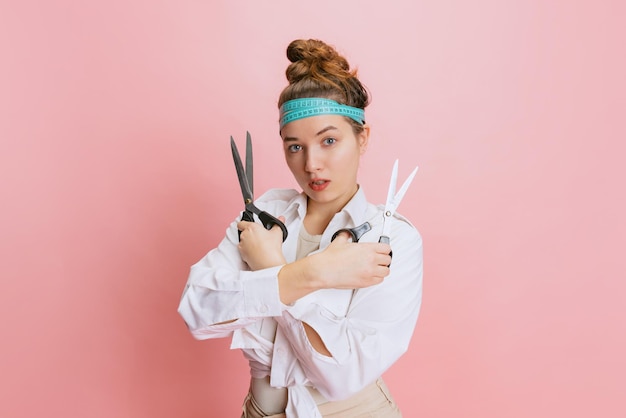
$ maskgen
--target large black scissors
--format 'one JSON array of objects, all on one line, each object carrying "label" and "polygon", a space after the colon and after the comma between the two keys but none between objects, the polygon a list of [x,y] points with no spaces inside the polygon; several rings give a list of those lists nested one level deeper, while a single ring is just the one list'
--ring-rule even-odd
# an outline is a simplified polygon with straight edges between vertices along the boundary
[{"label": "large black scissors", "polygon": [[245,207],[241,220],[246,221],[255,222],[253,214],[256,214],[263,225],[268,230],[277,225],[281,228],[283,237],[283,243],[286,239],[288,234],[287,229],[280,220],[264,211],[262,211],[254,205],[253,182],[253,164],[251,138],[250,133],[247,131],[246,140],[246,165],[244,169],[236,144],[232,136],[230,137],[232,154],[236,170],[244,201]]}]

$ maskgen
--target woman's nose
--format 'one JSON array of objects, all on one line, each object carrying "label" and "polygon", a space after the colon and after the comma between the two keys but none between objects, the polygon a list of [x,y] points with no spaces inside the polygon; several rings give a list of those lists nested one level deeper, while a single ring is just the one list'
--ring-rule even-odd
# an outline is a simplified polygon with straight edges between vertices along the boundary
[{"label": "woman's nose", "polygon": [[305,171],[310,172],[314,172],[319,171],[322,167],[322,161],[321,156],[317,152],[309,150],[306,154],[305,167]]}]

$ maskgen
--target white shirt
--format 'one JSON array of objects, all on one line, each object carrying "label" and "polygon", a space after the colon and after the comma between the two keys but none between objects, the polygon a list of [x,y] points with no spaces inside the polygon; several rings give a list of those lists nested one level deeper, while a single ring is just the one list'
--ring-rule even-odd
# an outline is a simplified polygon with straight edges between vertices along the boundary
[{"label": "white shirt", "polygon": [[[252,376],[258,378],[269,376],[271,387],[288,387],[287,417],[322,417],[306,386],[313,386],[328,400],[343,400],[356,393],[379,377],[406,351],[414,330],[421,304],[423,267],[421,235],[407,220],[396,213],[393,220],[390,246],[393,252],[390,274],[380,284],[358,290],[326,289],[316,291],[287,306],[280,301],[277,276],[281,266],[251,272],[238,251],[237,219],[230,225],[222,242],[192,267],[178,310],[196,339],[232,337],[231,349],[240,348],[249,361]],[[283,215],[289,234],[282,246],[287,263],[294,261],[300,228],[306,213],[307,196],[294,190],[272,189],[254,202],[258,207],[277,217]],[[335,231],[342,228],[359,226],[367,220],[373,228],[362,236],[360,242],[377,242],[381,233],[384,207],[369,204],[360,188],[344,209],[335,215],[322,235],[319,252],[326,247]],[[332,357],[319,354],[307,339],[302,322],[309,324],[320,336]],[[235,319],[232,323],[213,325]]]}]

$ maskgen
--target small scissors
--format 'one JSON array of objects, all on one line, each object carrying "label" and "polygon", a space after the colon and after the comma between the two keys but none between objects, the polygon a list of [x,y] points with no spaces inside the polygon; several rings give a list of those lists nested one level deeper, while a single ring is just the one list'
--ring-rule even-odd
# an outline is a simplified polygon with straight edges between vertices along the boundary
[{"label": "small scissors", "polygon": [[[254,218],[253,214],[257,214],[258,218],[266,229],[271,229],[275,224],[281,228],[284,242],[288,234],[286,227],[280,220],[264,211],[262,211],[254,205],[253,182],[253,165],[251,137],[247,131],[246,144],[246,165],[244,169],[237,147],[232,136],[230,137],[231,141],[231,149],[236,170],[244,201],[245,207],[241,220],[245,221],[254,222]],[[239,235],[242,233],[239,230]]]},{"label": "small scissors", "polygon": [[[383,243],[390,244],[391,223],[391,219],[409,187],[419,167],[416,167],[409,175],[398,192],[396,193],[397,180],[398,174],[398,160],[396,160],[393,166],[383,218],[383,227],[381,235],[378,242]],[[348,232],[352,238],[353,242],[358,242],[362,235],[371,230],[371,226],[368,221],[356,227],[340,229],[332,236],[331,241],[335,239],[341,232]]]}]

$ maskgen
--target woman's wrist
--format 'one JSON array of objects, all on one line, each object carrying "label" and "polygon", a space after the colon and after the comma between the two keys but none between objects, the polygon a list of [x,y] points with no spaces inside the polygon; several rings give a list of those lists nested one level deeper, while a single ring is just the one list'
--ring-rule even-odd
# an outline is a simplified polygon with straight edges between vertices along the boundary
[{"label": "woman's wrist", "polygon": [[279,290],[280,298],[283,303],[288,305],[305,296],[323,287],[316,278],[313,272],[314,269],[310,262],[309,257],[307,257],[292,263],[286,264],[279,270],[278,274]]}]

